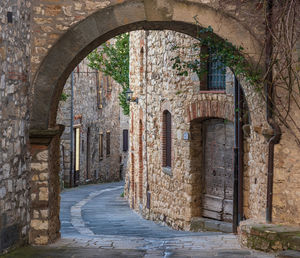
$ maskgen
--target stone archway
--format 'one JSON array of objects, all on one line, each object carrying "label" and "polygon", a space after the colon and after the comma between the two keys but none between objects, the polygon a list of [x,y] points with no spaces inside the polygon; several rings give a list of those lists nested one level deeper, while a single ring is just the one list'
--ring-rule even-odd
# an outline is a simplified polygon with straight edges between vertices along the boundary
[{"label": "stone archway", "polygon": [[41,63],[34,77],[33,84],[33,94],[31,116],[30,135],[33,158],[32,163],[32,201],[30,242],[36,244],[46,244],[53,241],[59,237],[59,217],[58,158],[58,143],[62,129],[56,126],[56,115],[59,98],[66,80],[70,73],[81,60],[91,51],[102,43],[118,34],[138,29],[153,30],[169,29],[195,36],[197,32],[197,28],[194,24],[193,16],[198,16],[198,20],[201,26],[205,27],[212,26],[216,34],[221,38],[226,38],[235,45],[242,45],[250,55],[249,63],[258,60],[261,50],[261,44],[254,34],[235,18],[220,11],[215,10],[207,5],[183,1],[171,1],[162,2],[134,0],[136,1],[125,1],[121,4],[111,5],[98,10],[69,28],[51,48]]}]

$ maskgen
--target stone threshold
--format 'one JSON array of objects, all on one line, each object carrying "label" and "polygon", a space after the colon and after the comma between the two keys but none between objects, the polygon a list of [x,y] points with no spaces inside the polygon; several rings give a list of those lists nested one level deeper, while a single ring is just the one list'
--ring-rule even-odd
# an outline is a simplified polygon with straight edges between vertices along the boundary
[{"label": "stone threshold", "polygon": [[206,218],[200,217],[196,217],[191,219],[190,231],[196,232],[207,231],[214,231],[228,233],[232,233],[233,231],[232,223],[228,222],[220,221]]},{"label": "stone threshold", "polygon": [[[281,256],[277,257],[300,257],[300,227],[296,227],[280,225],[261,223],[256,223],[252,221],[242,221],[239,230],[239,237],[242,245],[249,248],[263,251],[268,252],[275,252],[287,250],[291,250],[289,253],[285,252],[281,252]],[[297,256],[286,256],[289,255],[295,255],[295,252]]]}]

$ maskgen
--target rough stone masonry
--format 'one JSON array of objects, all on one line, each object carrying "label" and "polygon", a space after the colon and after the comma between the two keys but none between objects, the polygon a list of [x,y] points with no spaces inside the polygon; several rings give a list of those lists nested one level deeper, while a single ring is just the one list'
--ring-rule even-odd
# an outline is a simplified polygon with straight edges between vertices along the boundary
[{"label": "rough stone masonry", "polygon": [[[119,33],[139,29],[171,29],[195,35],[193,17],[198,14],[199,22],[204,27],[212,26],[217,35],[237,45],[242,45],[252,61],[257,61],[262,52],[265,30],[264,15],[261,1],[213,0],[188,1],[128,0],[121,1],[115,0],[108,1],[90,0],[73,1],[65,0],[34,1],[28,0],[8,0],[0,2],[0,80],[0,132],[1,136],[0,153],[0,215],[1,251],[22,242],[27,242],[31,224],[30,243],[46,244],[56,239],[59,235],[59,221],[58,217],[59,203],[58,188],[59,154],[59,138],[63,128],[56,127],[56,112],[62,89],[70,73],[89,52],[100,44]],[[275,148],[273,222],[294,225],[299,225],[299,183],[300,159],[298,146],[289,131],[282,128],[282,140]],[[266,188],[266,170],[268,155],[264,133],[266,123],[264,107],[252,88],[245,87],[245,93],[255,115],[251,117],[252,121],[249,148],[249,181],[245,181],[249,188],[249,216],[256,221],[264,220]],[[187,107],[193,115],[196,111],[197,100]],[[299,115],[293,105],[291,111],[295,120],[299,122]],[[184,187],[178,179],[174,184],[175,189]],[[219,97],[205,95],[209,101]],[[185,215],[175,211],[182,221]],[[299,51],[295,51],[295,58],[299,61]],[[29,126],[31,126],[31,142],[29,143]],[[158,196],[160,190],[154,188],[154,193]],[[146,115],[139,111],[137,117]],[[161,182],[168,187],[168,180]],[[160,178],[153,176],[153,181]],[[161,173],[162,178],[168,176]],[[190,211],[186,211],[186,215],[190,215]],[[155,170],[156,164],[151,164]]]},{"label": "rough stone masonry", "polygon": [[28,234],[30,218],[29,213],[29,196],[30,156],[28,147],[29,105],[30,49],[30,33],[31,1],[21,1],[14,0],[10,1],[1,1],[0,6],[0,139],[1,137],[0,146],[0,252],[5,249],[13,245],[25,243],[28,238]]}]

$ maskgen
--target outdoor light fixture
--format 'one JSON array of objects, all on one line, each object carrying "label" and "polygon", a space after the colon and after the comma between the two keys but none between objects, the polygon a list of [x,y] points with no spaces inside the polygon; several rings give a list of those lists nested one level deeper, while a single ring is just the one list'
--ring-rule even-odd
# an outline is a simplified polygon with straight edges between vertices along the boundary
[{"label": "outdoor light fixture", "polygon": [[137,97],[133,97],[133,91],[130,90],[130,88],[128,88],[125,93],[126,95],[126,100],[129,102],[133,102],[138,103],[138,99]]}]

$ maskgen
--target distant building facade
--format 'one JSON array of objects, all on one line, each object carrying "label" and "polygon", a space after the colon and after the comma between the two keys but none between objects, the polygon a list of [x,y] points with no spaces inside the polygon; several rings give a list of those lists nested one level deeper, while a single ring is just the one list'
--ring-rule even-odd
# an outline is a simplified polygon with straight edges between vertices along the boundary
[{"label": "distant building facade", "polygon": [[[122,179],[122,168],[126,166],[126,156],[127,152],[122,150],[123,138],[123,130],[127,130],[126,123],[127,119],[123,114],[119,104],[118,95],[120,91],[120,86],[109,77],[98,71],[88,67],[88,60],[84,59],[73,71],[73,81],[71,75],[65,86],[63,95],[68,99],[60,101],[57,118],[59,124],[65,125],[65,129],[61,139],[61,181],[63,187],[68,187],[80,184],[117,181]],[[73,159],[71,163],[71,135],[70,131],[71,121],[71,88],[73,82]]]}]

